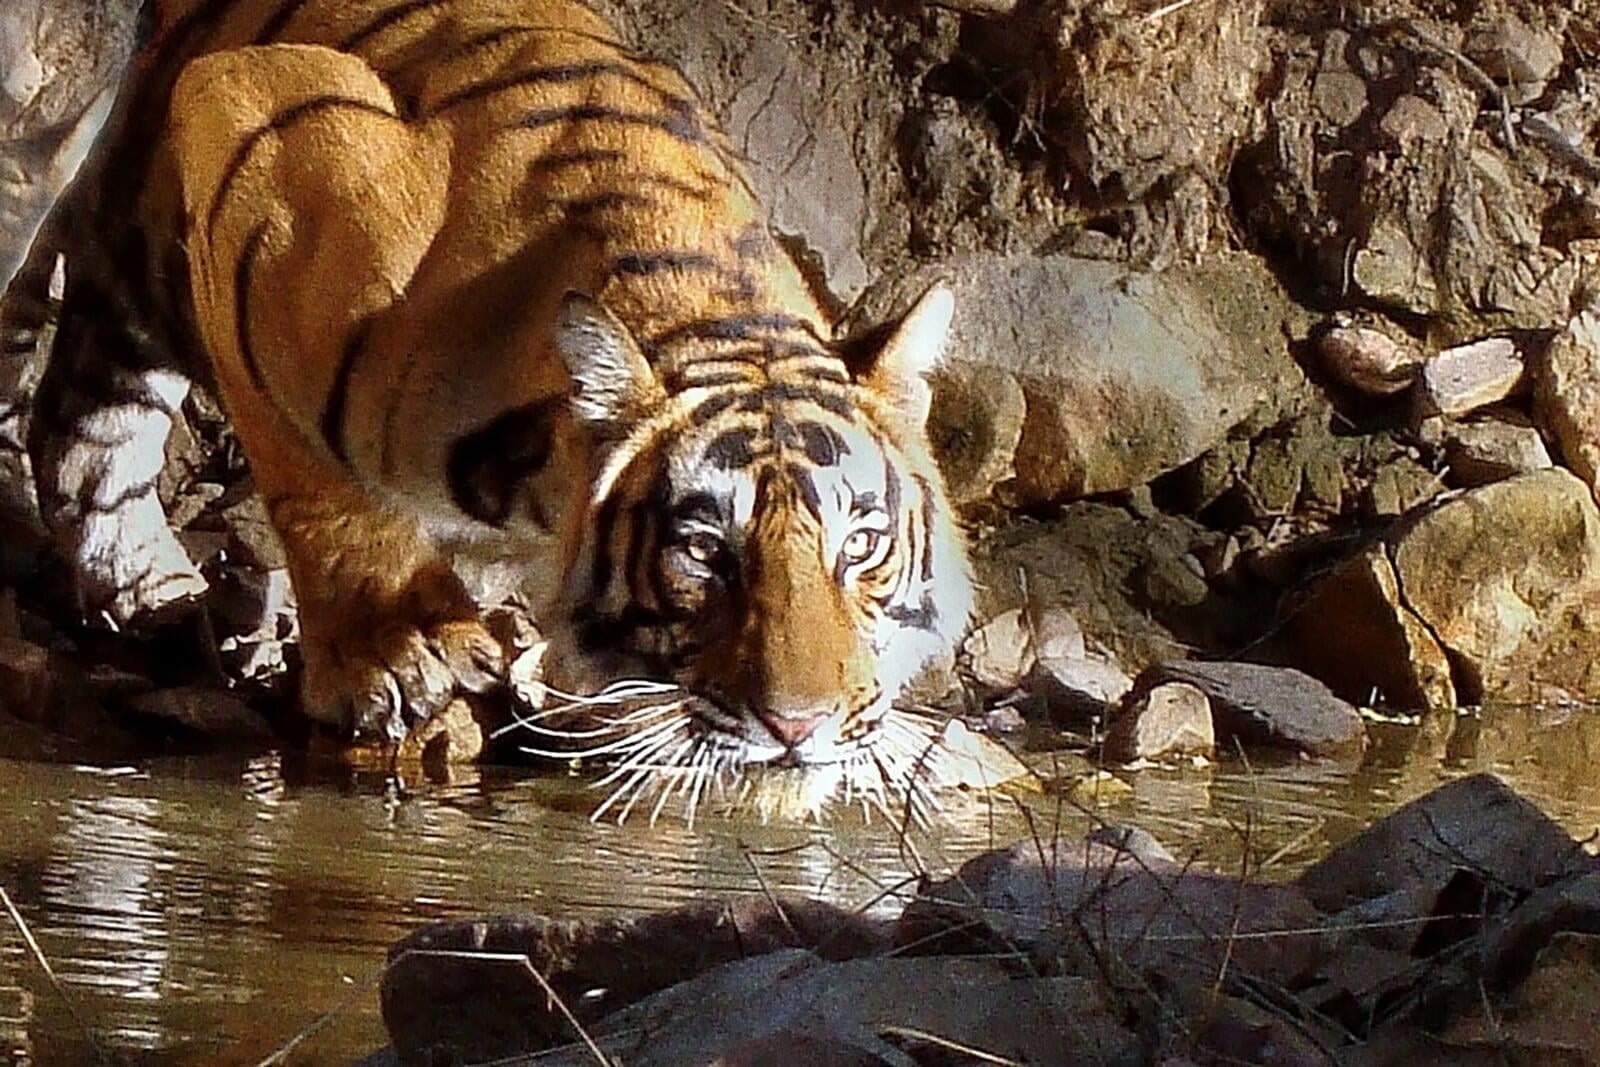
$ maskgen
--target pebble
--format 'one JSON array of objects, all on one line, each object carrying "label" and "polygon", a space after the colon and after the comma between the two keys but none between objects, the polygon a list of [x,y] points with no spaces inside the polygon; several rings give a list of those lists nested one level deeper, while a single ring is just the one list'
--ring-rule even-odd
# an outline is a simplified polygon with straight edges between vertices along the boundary
[{"label": "pebble", "polygon": [[1105,758],[1119,762],[1133,762],[1140,759],[1156,760],[1173,757],[1199,755],[1210,758],[1215,752],[1215,733],[1209,699],[1201,689],[1185,682],[1171,682],[1156,686],[1129,703],[1112,722],[1104,743]]},{"label": "pebble", "polygon": [[1323,335],[1319,347],[1325,367],[1333,377],[1359,391],[1376,396],[1392,395],[1408,388],[1416,378],[1423,362],[1419,352],[1375,328],[1359,326],[1337,326]]}]

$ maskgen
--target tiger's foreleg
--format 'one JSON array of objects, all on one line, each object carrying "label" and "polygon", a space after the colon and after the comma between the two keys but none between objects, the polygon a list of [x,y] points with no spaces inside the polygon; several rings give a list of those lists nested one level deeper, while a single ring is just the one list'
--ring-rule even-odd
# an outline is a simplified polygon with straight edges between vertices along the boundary
[{"label": "tiger's foreleg", "polygon": [[165,461],[166,438],[191,386],[188,378],[168,365],[119,357],[131,348],[92,282],[72,279],[70,271],[53,353],[34,398],[29,443],[40,513],[59,547],[75,566],[80,604],[86,614],[122,625],[203,593],[207,585],[170,528],[155,485]]},{"label": "tiger's foreleg", "polygon": [[385,421],[384,395],[408,349],[372,339],[406,309],[405,294],[444,217],[450,162],[448,144],[403,120],[387,87],[359,58],[322,48],[274,44],[212,54],[191,64],[175,88],[171,116],[172,146],[183,189],[195,314],[224,401],[284,547],[301,612],[304,711],[369,739],[396,740],[445,706],[456,692],[484,691],[501,673],[502,649],[481,623],[476,605],[406,504],[384,487],[384,470],[356,446]]}]

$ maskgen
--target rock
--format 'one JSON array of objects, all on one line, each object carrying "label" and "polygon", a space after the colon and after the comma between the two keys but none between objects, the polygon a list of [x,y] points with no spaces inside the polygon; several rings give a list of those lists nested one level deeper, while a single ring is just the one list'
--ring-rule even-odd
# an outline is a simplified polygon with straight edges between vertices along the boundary
[{"label": "rock", "polygon": [[1554,468],[1509,478],[1468,492],[1425,512],[1390,537],[1391,555],[1404,604],[1421,619],[1452,660],[1458,699],[1464,702],[1577,698],[1600,694],[1600,518],[1587,487],[1569,472]]},{"label": "rock", "polygon": [[1402,457],[1381,467],[1368,487],[1366,503],[1368,514],[1375,518],[1393,518],[1407,513],[1436,497],[1443,488],[1443,480],[1439,475],[1410,458]]},{"label": "rock", "polygon": [[1443,429],[1443,443],[1451,484],[1462,487],[1479,486],[1523,473],[1550,468],[1553,464],[1540,432],[1518,416],[1508,413],[1506,418],[1486,418],[1474,421],[1447,423]]},{"label": "rock", "polygon": [[137,751],[134,739],[100,703],[79,666],[69,657],[19,637],[0,636],[0,713],[29,724],[45,728],[62,737],[105,745],[109,749]]},{"label": "rock", "polygon": [[1176,863],[1176,857],[1152,834],[1141,827],[1125,824],[1105,823],[1086,834],[1086,840],[1129,853],[1147,862]]},{"label": "rock", "polygon": [[1535,412],[1541,425],[1553,437],[1567,466],[1595,492],[1600,492],[1600,307],[1574,316],[1535,364],[1534,385]]},{"label": "rock", "polygon": [[1085,653],[1084,635],[1073,616],[1062,608],[1033,609],[1015,608],[1002,613],[970,634],[962,645],[968,671],[976,681],[993,691],[1004,692],[1020,686],[1041,659],[1081,659]]},{"label": "rock", "polygon": [[1559,35],[1532,28],[1516,16],[1507,15],[1496,19],[1493,24],[1469,36],[1463,50],[1488,74],[1499,82],[1513,84],[1543,84],[1558,72],[1562,62],[1562,49]]},{"label": "rock", "polygon": [[828,959],[841,960],[867,955],[885,947],[887,930],[854,913],[802,898],[747,898],[739,901],[698,903],[651,915],[592,923],[560,921],[536,915],[449,921],[422,927],[392,947],[381,988],[382,1011],[393,1045],[405,1063],[478,1062],[539,1051],[571,1040],[571,1027],[528,971],[535,969],[584,1025],[592,1025],[605,1015],[732,960],[795,948],[809,949]]},{"label": "rock", "polygon": [[1198,755],[1208,757],[1214,755],[1215,737],[1209,701],[1203,691],[1187,683],[1175,682],[1156,686],[1127,705],[1113,720],[1104,742],[1105,758],[1121,762]]},{"label": "rock", "polygon": [[[1019,255],[968,256],[940,268],[954,283],[957,306],[950,357],[934,377],[935,409],[928,428],[932,442],[958,445],[952,458],[955,469],[986,471],[970,484],[980,484],[1003,466],[999,458],[972,459],[961,450],[973,436],[998,443],[977,451],[993,458],[1011,451],[1010,427],[1015,421],[1013,393],[995,383],[997,373],[1015,382],[1025,402],[1025,415],[1014,451],[1014,476],[996,487],[1003,504],[1026,504],[1130,488],[1204,453],[1277,387],[1300,378],[1280,339],[1287,306],[1275,282],[1241,260],[1231,259],[1209,270],[1150,274],[1078,257]],[[926,279],[920,276],[887,288],[863,308],[869,321],[886,313]],[[974,412],[974,402],[993,403],[990,412]]]},{"label": "rock", "polygon": [[987,500],[999,486],[1016,476],[1015,460],[1027,413],[1027,397],[1016,377],[1000,369],[976,367],[965,369],[961,376],[944,375],[935,394],[930,419],[930,441],[937,454],[952,500],[961,505]]},{"label": "rock", "polygon": [[[1041,848],[1033,841],[971,859],[949,880],[928,884],[901,917],[894,939],[908,953],[1019,951],[1048,973],[1099,975],[1104,960],[1134,975],[1160,974],[1163,986],[1188,986],[1190,995],[1211,987],[1225,961],[1257,979],[1285,982],[1311,969],[1319,954],[1314,910],[1296,887],[1246,883],[1103,844],[1063,841]],[[1280,935],[1263,940],[1247,936],[1250,930]]]},{"label": "rock", "polygon": [[1522,383],[1525,367],[1513,341],[1506,338],[1491,338],[1485,340],[1441,351],[1424,365],[1420,381],[1419,406],[1423,414],[1461,415],[1509,397]]},{"label": "rock", "polygon": [[272,744],[280,739],[260,713],[226,691],[199,686],[183,686],[153,691],[135,697],[127,703],[134,712],[161,720],[209,738],[247,744]]},{"label": "rock", "polygon": [[1379,130],[1394,142],[1395,146],[1403,150],[1409,149],[1416,141],[1442,141],[1449,135],[1449,126],[1440,111],[1429,102],[1411,94],[1401,94],[1394,101],[1379,123]]},{"label": "rock", "polygon": [[1360,752],[1366,746],[1366,729],[1356,709],[1330,692],[1321,682],[1294,669],[1247,663],[1175,661],[1156,664],[1143,672],[1135,682],[1136,698],[1166,682],[1183,682],[1199,688],[1209,698],[1218,742],[1237,741],[1247,746],[1259,744],[1288,748],[1311,756],[1342,756]]},{"label": "rock", "polygon": [[1529,892],[1586,867],[1593,862],[1559,825],[1491,774],[1476,774],[1448,783],[1403,806],[1344,843],[1300,876],[1298,883],[1313,904],[1325,912],[1339,911],[1410,886],[1437,893],[1464,866],[1512,892]]},{"label": "rock", "polygon": [[965,640],[962,647],[969,672],[978,683],[994,691],[1005,691],[1015,688],[1031,670],[1035,661],[1035,651],[1026,612],[1019,608],[1005,612],[973,631]]},{"label": "rock", "polygon": [[1089,652],[1079,656],[1059,656],[1039,659],[1029,682],[1029,689],[1042,698],[1053,717],[1070,719],[1093,715],[1105,715],[1120,702],[1133,686],[1133,682],[1112,657],[1105,652]]},{"label": "rock", "polygon": [[1411,344],[1397,341],[1388,334],[1374,328],[1361,326],[1337,326],[1322,335],[1319,348],[1324,365],[1334,378],[1362,392],[1377,396],[1391,395],[1407,389],[1415,379],[1423,363],[1421,355]]},{"label": "rock", "polygon": [[1441,1040],[1457,1046],[1493,1047],[1508,1059],[1515,1057],[1528,1063],[1592,1062],[1600,1045],[1600,1016],[1594,1009],[1600,1001],[1600,934],[1564,931],[1556,933],[1534,959],[1531,973],[1497,1003],[1474,1003],[1441,1034]]},{"label": "rock", "polygon": [[1298,665],[1329,685],[1342,698],[1359,704],[1376,703],[1399,709],[1455,708],[1456,694],[1448,656],[1423,619],[1403,603],[1393,564],[1384,546],[1375,544],[1355,554],[1322,578],[1290,612],[1284,632]]}]

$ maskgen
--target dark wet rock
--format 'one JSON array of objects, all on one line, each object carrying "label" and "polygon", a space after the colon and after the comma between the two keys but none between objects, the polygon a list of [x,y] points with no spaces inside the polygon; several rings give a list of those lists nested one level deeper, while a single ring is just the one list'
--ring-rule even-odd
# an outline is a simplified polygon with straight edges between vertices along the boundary
[{"label": "dark wet rock", "polygon": [[541,1050],[573,1040],[571,1028],[534,975],[535,971],[586,1026],[619,1009],[728,962],[790,949],[807,949],[820,959],[845,960],[872,954],[886,946],[886,929],[853,913],[804,899],[746,900],[731,903],[709,902],[640,917],[589,924],[534,915],[447,922],[423,928],[394,946],[381,991],[384,1020],[404,1063],[434,1063],[438,1055],[458,1057],[450,1062],[474,1062]]},{"label": "dark wet rock", "polygon": [[[1025,415],[1012,458],[1014,476],[996,486],[1002,503],[1025,504],[1130,488],[1187,462],[1211,447],[1275,390],[1301,380],[1282,343],[1284,319],[1294,315],[1274,281],[1241,257],[1220,260],[1203,269],[1150,273],[1081,258],[1016,254],[962,257],[940,267],[954,281],[957,307],[950,358],[935,377],[935,412],[928,431],[936,446],[951,441],[959,451],[973,435],[996,442],[1000,455],[1012,450],[1006,428],[1015,423],[1014,393],[996,384],[996,373],[1015,381],[1024,398]],[[881,315],[927,281],[919,277],[893,284],[867,303]],[[963,459],[955,467],[993,473],[1002,461]],[[992,413],[973,409],[984,402],[998,404]],[[976,490],[958,487],[958,495],[971,499]]]},{"label": "dark wet rock", "polygon": [[1210,701],[1202,690],[1188,683],[1174,682],[1153,687],[1128,703],[1112,721],[1104,742],[1104,757],[1121,762],[1131,762],[1142,759],[1156,760],[1181,756],[1212,756],[1216,748]]},{"label": "dark wet rock", "polygon": [[1534,365],[1535,411],[1541,425],[1555,440],[1564,463],[1594,491],[1600,490],[1600,309],[1577,314],[1555,338]]},{"label": "dark wet rock", "polygon": [[1373,326],[1336,326],[1325,333],[1319,341],[1319,349],[1324,365],[1333,378],[1360,391],[1377,396],[1387,396],[1403,391],[1413,383],[1423,364],[1422,356],[1409,341],[1398,339]]},{"label": "dark wet rock", "polygon": [[1358,712],[1316,679],[1290,668],[1235,662],[1165,661],[1163,662],[1146,669],[1135,682],[1134,693],[1139,696],[1167,682],[1183,682],[1199,689],[1210,699],[1217,742],[1282,747],[1313,756],[1346,756],[1364,749],[1367,732]]},{"label": "dark wet rock", "polygon": [[[1113,847],[1085,842],[1058,842],[1041,849],[1035,842],[1025,842],[966,862],[952,879],[927,886],[901,917],[896,937],[906,951],[919,953],[1021,951],[1049,972],[1103,974],[1102,966],[1126,978],[1157,975],[1172,985],[1214,981],[1225,964],[1259,980],[1285,983],[1315,967],[1320,951],[1316,934],[1292,932],[1313,930],[1316,912],[1293,886],[1250,884]],[[1269,931],[1282,936],[1255,938],[1235,935]]]},{"label": "dark wet rock", "polygon": [[1420,412],[1425,415],[1458,416],[1500,401],[1511,395],[1524,383],[1525,364],[1514,342],[1506,338],[1490,338],[1442,351],[1427,362],[1422,369],[1419,390]]},{"label": "dark wet rock", "polygon": [[17,720],[49,730],[67,739],[96,742],[110,749],[120,745],[134,750],[134,738],[99,701],[93,689],[85,680],[82,668],[68,655],[43,647],[21,637],[0,636],[0,712]]},{"label": "dark wet rock", "polygon": [[1436,894],[1463,867],[1498,885],[1523,895],[1594,863],[1559,825],[1491,774],[1477,774],[1451,782],[1402,807],[1349,840],[1305,872],[1297,882],[1315,906],[1333,913],[1411,886]]},{"label": "dark wet rock", "polygon": [[238,698],[220,689],[195,686],[186,686],[158,690],[141,695],[129,701],[130,710],[138,714],[148,716],[209,738],[243,744],[266,745],[278,741],[277,735],[263,716]]}]

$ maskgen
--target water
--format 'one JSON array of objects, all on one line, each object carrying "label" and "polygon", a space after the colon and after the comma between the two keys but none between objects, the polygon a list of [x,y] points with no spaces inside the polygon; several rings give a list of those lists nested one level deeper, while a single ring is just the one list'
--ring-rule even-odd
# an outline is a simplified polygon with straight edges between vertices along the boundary
[{"label": "water", "polygon": [[[1100,800],[1036,795],[1026,816],[1011,799],[956,804],[938,831],[906,844],[892,825],[848,816],[824,828],[703,817],[692,829],[676,823],[590,824],[582,785],[513,773],[467,771],[446,784],[395,780],[282,756],[156,760],[125,766],[0,759],[0,877],[95,1037],[120,1063],[255,1064],[326,1013],[332,1020],[288,1057],[290,1063],[345,1063],[384,1043],[375,985],[388,944],[429,920],[497,911],[534,910],[568,917],[599,917],[665,906],[708,894],[794,892],[891,912],[916,871],[940,872],[981,850],[1028,835],[1079,834],[1097,818],[1137,823],[1182,855],[1230,871],[1247,863],[1264,878],[1286,878],[1379,815],[1457,774],[1495,770],[1581,837],[1600,827],[1600,713],[1509,709],[1481,719],[1440,716],[1415,727],[1384,727],[1372,752],[1358,764],[1229,765],[1118,774],[1132,789],[1106,787]],[[5,917],[0,915],[0,1064],[91,1062],[94,1050]]]}]

